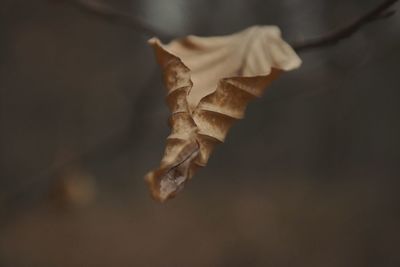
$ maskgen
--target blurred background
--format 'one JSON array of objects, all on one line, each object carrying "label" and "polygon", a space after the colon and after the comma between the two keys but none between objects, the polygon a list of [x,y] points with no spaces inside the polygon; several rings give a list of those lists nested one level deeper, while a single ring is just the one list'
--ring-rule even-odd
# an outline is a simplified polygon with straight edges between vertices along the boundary
[{"label": "blurred background", "polygon": [[[35,266],[278,266],[376,266],[385,267],[400,266],[400,222],[398,180],[400,173],[400,89],[400,14],[368,25],[346,40],[332,47],[312,50],[299,54],[304,61],[301,69],[282,75],[267,91],[264,97],[251,103],[244,119],[233,127],[225,143],[217,148],[209,162],[174,200],[162,205],[151,200],[143,178],[145,173],[159,164],[169,130],[167,124],[168,115],[160,71],[146,42],[149,36],[117,19],[111,19],[89,12],[72,0],[0,0],[0,266],[10,267]],[[162,36],[175,37],[194,34],[207,36],[229,34],[255,24],[271,24],[281,26],[285,40],[296,41],[314,37],[345,24],[383,0],[288,0],[274,1],[252,0],[84,0],[85,3],[108,6],[132,16],[153,28]]]}]

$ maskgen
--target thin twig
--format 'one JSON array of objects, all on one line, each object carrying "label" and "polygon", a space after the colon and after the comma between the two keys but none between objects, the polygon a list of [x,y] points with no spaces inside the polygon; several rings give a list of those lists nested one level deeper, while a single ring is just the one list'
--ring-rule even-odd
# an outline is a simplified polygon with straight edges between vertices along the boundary
[{"label": "thin twig", "polygon": [[[290,45],[298,52],[302,52],[310,49],[329,46],[336,44],[342,40],[349,37],[359,30],[362,27],[367,24],[381,19],[385,19],[393,15],[396,11],[388,9],[400,0],[386,0],[363,15],[355,19],[352,23],[322,36],[302,41],[294,42]],[[149,36],[149,37],[156,36],[167,39],[172,39],[171,37],[155,29],[129,14],[117,10],[106,4],[100,0],[69,0],[67,1],[86,11],[97,15],[107,19],[118,20],[135,29]]]},{"label": "thin twig", "polygon": [[363,26],[371,22],[390,17],[396,12],[394,10],[388,11],[389,8],[395,4],[399,0],[386,0],[365,14],[356,19],[350,24],[345,26],[325,35],[316,38],[303,41],[292,44],[292,47],[298,52],[300,52],[314,48],[330,46],[336,44],[340,41],[351,36],[356,32]]},{"label": "thin twig", "polygon": [[66,2],[74,5],[82,10],[93,14],[99,16],[108,20],[117,20],[122,23],[136,30],[141,32],[149,37],[153,37],[155,36],[167,38],[170,37],[165,34],[155,29],[149,25],[137,18],[129,14],[122,11],[116,9],[100,0],[66,0]]}]

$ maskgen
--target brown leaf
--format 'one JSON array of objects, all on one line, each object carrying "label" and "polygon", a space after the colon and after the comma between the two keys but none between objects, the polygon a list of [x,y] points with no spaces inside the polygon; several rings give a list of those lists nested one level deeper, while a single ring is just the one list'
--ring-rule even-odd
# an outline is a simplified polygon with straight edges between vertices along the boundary
[{"label": "brown leaf", "polygon": [[173,41],[165,46],[156,38],[149,39],[149,43],[153,46],[158,62],[162,68],[164,75],[164,80],[167,90],[167,103],[172,113],[170,120],[171,133],[168,137],[164,155],[159,168],[148,173],[145,178],[149,185],[152,196],[162,202],[174,196],[193,175],[198,168],[205,166],[215,145],[224,141],[227,133],[235,121],[244,117],[244,113],[248,103],[251,99],[261,96],[267,86],[283,71],[291,70],[300,66],[301,61],[291,47],[281,39],[280,30],[274,26],[254,26],[235,34],[221,37],[203,37],[191,36]]}]

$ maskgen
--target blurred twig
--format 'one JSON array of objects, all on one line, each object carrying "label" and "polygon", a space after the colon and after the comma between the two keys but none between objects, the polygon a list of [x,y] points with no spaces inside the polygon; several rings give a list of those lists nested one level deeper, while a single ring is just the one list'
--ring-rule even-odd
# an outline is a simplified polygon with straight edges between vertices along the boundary
[{"label": "blurred twig", "polygon": [[392,16],[396,12],[393,10],[388,11],[389,8],[395,4],[399,0],[386,0],[380,4],[363,15],[354,20],[353,22],[332,32],[313,39],[306,40],[299,42],[293,42],[292,47],[298,52],[300,52],[314,48],[330,46],[336,44],[342,40],[349,37],[359,30],[360,28],[369,23]]},{"label": "blurred twig", "polygon": [[133,16],[128,13],[118,10],[114,8],[110,5],[105,3],[101,0],[65,0],[68,2],[85,11],[96,15],[109,20],[117,20],[123,23],[132,28],[141,32],[150,37],[156,36],[163,37],[169,37],[163,33],[158,31],[150,26],[139,19]]},{"label": "blurred twig", "polygon": [[[334,31],[318,37],[301,41],[294,42],[290,45],[298,52],[301,52],[315,48],[324,47],[334,45],[344,39],[348,38],[360,29],[360,28],[369,23],[392,16],[396,12],[393,10],[387,10],[400,0],[386,0],[366,13],[356,19],[351,23]],[[138,19],[126,13],[119,11],[99,0],[68,0],[69,2],[86,11],[90,12],[108,19],[117,19],[135,29],[140,31],[145,34],[151,36],[157,36],[163,38],[170,39],[171,37],[161,32],[156,30]]]}]

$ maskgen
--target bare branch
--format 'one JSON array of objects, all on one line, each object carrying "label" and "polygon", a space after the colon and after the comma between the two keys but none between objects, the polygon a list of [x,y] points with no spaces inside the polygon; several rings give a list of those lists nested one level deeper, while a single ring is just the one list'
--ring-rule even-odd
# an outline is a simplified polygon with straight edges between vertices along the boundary
[{"label": "bare branch", "polygon": [[314,48],[330,46],[336,44],[340,41],[351,36],[356,32],[362,27],[367,24],[378,20],[387,18],[393,15],[396,12],[393,10],[388,11],[389,8],[395,4],[399,0],[386,0],[365,14],[356,19],[351,23],[330,33],[321,36],[316,38],[303,41],[292,44],[292,47],[298,52],[300,52]]},{"label": "bare branch", "polygon": [[[301,52],[315,48],[330,46],[336,44],[342,40],[349,37],[358,31],[362,27],[368,23],[387,18],[393,15],[396,11],[392,10],[387,10],[400,0],[386,0],[363,15],[356,19],[351,23],[334,31],[318,37],[302,41],[294,42],[290,45],[298,52]],[[173,39],[162,32],[156,30],[138,19],[126,13],[117,10],[106,4],[100,0],[69,0],[67,1],[86,11],[110,20],[118,20],[124,23],[130,27],[143,33],[150,37],[155,36],[165,39]]]}]

